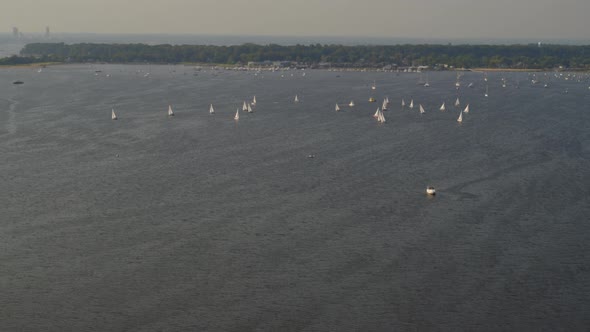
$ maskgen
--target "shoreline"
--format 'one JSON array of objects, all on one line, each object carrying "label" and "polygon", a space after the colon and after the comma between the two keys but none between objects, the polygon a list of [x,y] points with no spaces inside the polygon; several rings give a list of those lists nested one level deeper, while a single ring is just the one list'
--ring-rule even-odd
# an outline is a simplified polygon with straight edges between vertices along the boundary
[{"label": "shoreline", "polygon": [[475,72],[538,72],[549,71],[553,71],[556,69],[526,69],[506,68],[472,68],[468,71]]},{"label": "shoreline", "polygon": [[0,69],[4,69],[4,68],[8,69],[13,68],[29,68],[44,67],[56,65],[61,65],[65,63],[61,62],[40,62],[38,63],[18,64],[12,64],[0,65]]},{"label": "shoreline", "polygon": [[[233,64],[186,62],[164,64],[166,63],[139,63],[135,62],[127,63],[117,63],[99,62],[95,63],[87,62],[38,62],[40,63],[17,64],[12,64],[0,65],[0,69],[21,68],[34,68],[51,66],[84,64],[105,65],[177,65],[191,67],[216,68],[230,70],[258,70],[258,68],[250,68]],[[568,71],[583,72],[589,71],[581,68],[559,69],[554,68],[532,69],[508,68],[494,68],[478,67],[476,68],[458,68],[441,71],[466,71],[479,73],[492,72],[551,72],[555,71],[566,72]],[[338,67],[334,68],[304,68],[308,70],[350,71],[378,71],[397,72],[401,73],[404,71],[389,70],[367,67],[368,68],[348,67]],[[277,68],[273,68],[278,71],[285,70],[294,70],[297,68]],[[422,72],[436,72],[441,70],[433,70],[423,69]],[[263,67],[263,70],[272,70],[272,67]]]}]

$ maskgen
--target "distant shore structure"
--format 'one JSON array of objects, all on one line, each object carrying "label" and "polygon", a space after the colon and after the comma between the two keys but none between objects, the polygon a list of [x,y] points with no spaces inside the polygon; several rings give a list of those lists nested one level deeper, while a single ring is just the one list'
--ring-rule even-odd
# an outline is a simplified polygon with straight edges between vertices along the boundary
[{"label": "distant shore structure", "polygon": [[45,30],[45,34],[44,37],[46,38],[50,38],[50,28],[48,25]]}]

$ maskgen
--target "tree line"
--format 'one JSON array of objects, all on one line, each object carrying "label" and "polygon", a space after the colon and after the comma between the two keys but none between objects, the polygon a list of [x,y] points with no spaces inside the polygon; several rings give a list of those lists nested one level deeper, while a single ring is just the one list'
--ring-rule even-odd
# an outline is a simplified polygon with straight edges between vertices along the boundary
[{"label": "tree line", "polygon": [[74,44],[56,43],[32,43],[26,45],[20,52],[21,56],[33,61],[54,62],[92,62],[125,63],[143,62],[154,63],[203,63],[236,65],[250,62],[283,61],[312,66],[320,64],[336,67],[380,67],[389,65],[402,67],[419,66],[427,66],[435,68],[474,68],[478,67],[499,68],[546,69],[559,67],[581,69],[590,69],[590,46],[560,45],[435,45],[429,44],[413,45],[363,45],[355,46],[314,44],[284,46],[275,44],[261,45],[247,43],[233,46],[187,45],[107,44],[83,43]]}]

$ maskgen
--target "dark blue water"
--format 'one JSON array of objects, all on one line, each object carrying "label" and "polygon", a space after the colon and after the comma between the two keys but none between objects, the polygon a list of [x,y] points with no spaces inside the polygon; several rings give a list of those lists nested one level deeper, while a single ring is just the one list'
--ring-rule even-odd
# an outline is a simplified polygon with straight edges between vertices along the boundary
[{"label": "dark blue water", "polygon": [[[429,73],[430,88],[419,86],[417,74],[310,71],[270,72],[197,71],[185,66],[73,65],[46,68],[40,73],[30,68],[0,69],[0,202],[0,331],[284,331],[501,330],[585,330],[589,325],[590,259],[590,185],[589,82],[583,78],[537,74],[540,84],[531,85],[528,73],[489,73],[489,98],[484,98],[485,84],[481,73],[464,73],[461,90],[455,90],[455,73]],[[370,96],[392,102],[382,126],[371,117],[378,105],[367,101]],[[237,107],[255,95],[258,103],[253,114],[242,113],[239,122],[232,120]],[[399,106],[402,98],[424,105],[425,114]],[[461,125],[455,120],[468,102],[471,108]],[[436,198],[424,195],[427,184],[437,187]],[[172,119],[165,114],[170,103],[176,114]],[[462,104],[459,109],[451,106],[458,95]],[[120,120],[110,121],[112,107]],[[358,105],[352,109],[346,106],[351,99]],[[507,78],[507,88],[501,88],[501,78]],[[444,100],[447,112],[437,110]],[[208,115],[210,102],[217,113]],[[338,101],[343,111],[333,112]],[[26,84],[11,85],[18,78]],[[296,93],[302,102],[292,102]]]}]

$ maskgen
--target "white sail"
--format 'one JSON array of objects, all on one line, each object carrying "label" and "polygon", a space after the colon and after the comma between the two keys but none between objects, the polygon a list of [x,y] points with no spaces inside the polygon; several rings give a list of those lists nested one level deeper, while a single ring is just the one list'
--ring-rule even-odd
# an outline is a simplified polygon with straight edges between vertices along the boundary
[{"label": "white sail", "polygon": [[170,104],[168,110],[168,115],[170,116],[174,116],[174,113]]},{"label": "white sail", "polygon": [[469,104],[468,104],[463,111],[464,113],[468,113],[469,111]]},{"label": "white sail", "polygon": [[248,110],[247,105],[247,104],[244,100],[242,107],[242,111],[246,111]]},{"label": "white sail", "polygon": [[294,99],[294,102],[299,102],[298,95],[296,95]]},{"label": "white sail", "polygon": [[335,111],[340,111],[339,105],[336,103],[335,107]]},{"label": "white sail", "polygon": [[374,118],[378,118],[379,117],[379,113],[381,112],[380,108],[377,108],[377,109],[373,116]]},{"label": "white sail", "polygon": [[209,113],[212,114],[214,113],[214,109],[212,104],[210,104]]},{"label": "white sail", "polygon": [[440,108],[440,111],[445,111],[446,110],[445,103],[445,102],[443,102]]},{"label": "white sail", "polygon": [[455,106],[459,106],[460,104],[459,98],[458,96],[455,102]]},{"label": "white sail", "polygon": [[425,113],[425,111],[422,105],[420,103],[419,108],[421,114]]},{"label": "white sail", "polygon": [[383,110],[387,110],[388,104],[387,100],[385,99],[384,99],[382,104],[382,108]]},{"label": "white sail", "polygon": [[382,111],[379,111],[378,118],[377,116],[377,121],[381,123],[385,123],[386,122],[385,119],[384,115]]},{"label": "white sail", "polygon": [[405,102],[403,98],[402,97],[401,106],[404,107],[405,106]]},{"label": "white sail", "polygon": [[257,101],[256,100],[256,96],[254,96],[251,104],[254,106],[256,105]]},{"label": "white sail", "polygon": [[252,113],[253,111],[252,107],[251,107],[249,103],[247,106],[247,111],[248,113]]},{"label": "white sail", "polygon": [[484,96],[487,97],[489,96],[488,91],[488,87],[486,84],[486,91]]},{"label": "white sail", "polygon": [[355,106],[354,101],[351,100],[349,104],[349,107],[354,107]]},{"label": "white sail", "polygon": [[414,107],[413,100],[414,99],[412,99],[409,105],[409,108],[413,108]]},{"label": "white sail", "polygon": [[115,113],[114,109],[112,109],[112,116],[111,114],[112,120],[117,120],[118,118],[116,114]]},{"label": "white sail", "polygon": [[463,112],[460,112],[460,114],[457,120],[460,124],[462,121],[462,116]]},{"label": "white sail", "polygon": [[236,111],[234,118],[234,120],[239,120],[239,107]]}]

